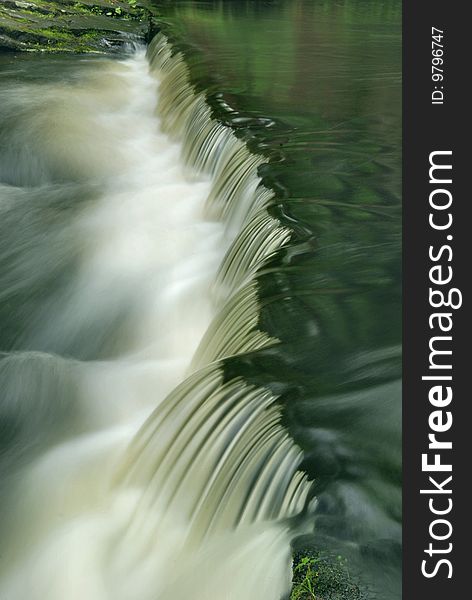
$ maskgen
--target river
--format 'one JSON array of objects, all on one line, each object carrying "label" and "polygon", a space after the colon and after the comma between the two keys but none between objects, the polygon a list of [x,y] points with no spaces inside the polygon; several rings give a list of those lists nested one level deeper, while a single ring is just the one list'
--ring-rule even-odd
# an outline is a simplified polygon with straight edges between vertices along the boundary
[{"label": "river", "polygon": [[290,592],[292,550],[311,548],[346,557],[352,574],[369,597],[398,598],[401,537],[401,204],[400,200],[401,88],[401,14],[398,2],[295,0],[291,2],[179,2],[161,6],[163,29],[147,47],[131,43],[118,55],[108,57],[0,55],[0,269],[1,387],[0,462],[3,547],[0,563],[0,599],[30,600],[282,599]]}]

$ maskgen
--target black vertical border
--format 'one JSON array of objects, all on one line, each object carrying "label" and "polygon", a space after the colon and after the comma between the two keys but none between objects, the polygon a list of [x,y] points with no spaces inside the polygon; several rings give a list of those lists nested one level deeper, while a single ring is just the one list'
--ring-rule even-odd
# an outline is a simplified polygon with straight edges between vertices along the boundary
[{"label": "black vertical border", "polygon": [[[472,596],[472,586],[466,575],[472,576],[472,556],[468,539],[472,534],[472,459],[472,425],[469,415],[469,405],[472,401],[467,375],[472,373],[472,353],[467,340],[472,333],[468,309],[467,283],[472,274],[468,260],[472,253],[472,200],[469,181],[472,175],[470,140],[472,131],[469,113],[472,107],[470,96],[470,36],[471,23],[466,14],[468,6],[465,2],[430,0],[426,2],[404,1],[403,7],[403,324],[403,599],[408,600],[448,600]],[[428,391],[431,384],[421,380],[427,369],[431,331],[427,322],[431,311],[428,301],[430,263],[427,252],[430,244],[440,245],[445,234],[433,231],[428,225],[430,184],[428,176],[430,151],[452,150],[453,205],[452,248],[453,286],[462,289],[464,306],[453,312],[453,399],[452,403],[453,425],[448,434],[454,445],[450,455],[453,464],[452,511],[448,516],[454,528],[450,540],[454,548],[448,556],[453,566],[452,579],[447,579],[447,569],[441,568],[436,577],[428,579],[421,574],[421,564],[430,540],[428,526],[435,517],[429,512],[427,498],[419,493],[428,479],[421,469],[421,454],[427,451],[428,416],[432,408],[428,401]],[[431,27],[444,30],[444,105],[431,105],[431,95],[434,84],[431,77]]]}]

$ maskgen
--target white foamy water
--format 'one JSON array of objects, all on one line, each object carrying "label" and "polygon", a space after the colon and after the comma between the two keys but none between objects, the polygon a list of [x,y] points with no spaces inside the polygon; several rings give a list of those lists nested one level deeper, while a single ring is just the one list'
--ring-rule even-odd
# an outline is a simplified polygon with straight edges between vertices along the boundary
[{"label": "white foamy water", "polygon": [[[93,62],[70,83],[32,86],[20,101],[22,119],[10,130],[10,151],[3,158],[9,184],[1,187],[2,211],[14,222],[18,210],[17,255],[2,251],[10,269],[5,294],[15,294],[18,278],[39,285],[36,309],[25,313],[21,335],[12,352],[3,358],[0,372],[7,389],[5,411],[18,426],[7,464],[8,488],[3,495],[3,550],[0,560],[0,599],[17,600],[214,600],[277,600],[289,591],[291,531],[287,519],[303,510],[309,489],[303,475],[296,470],[302,456],[281,426],[276,398],[267,390],[248,385],[240,378],[225,382],[222,359],[278,342],[258,329],[258,299],[253,277],[258,267],[289,239],[289,233],[264,211],[271,194],[259,185],[256,168],[260,163],[230,131],[213,120],[202,96],[194,95],[182,58],[172,56],[164,38],[158,37],[147,55],[142,49],[126,60]],[[47,275],[61,272],[61,285],[49,287]]]}]

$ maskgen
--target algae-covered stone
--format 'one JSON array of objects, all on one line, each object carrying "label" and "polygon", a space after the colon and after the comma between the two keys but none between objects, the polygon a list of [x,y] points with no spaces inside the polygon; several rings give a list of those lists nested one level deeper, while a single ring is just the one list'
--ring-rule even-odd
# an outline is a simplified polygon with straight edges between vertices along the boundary
[{"label": "algae-covered stone", "polygon": [[0,50],[66,52],[105,52],[130,40],[142,40],[148,37],[151,25],[152,15],[147,2],[131,0],[3,0],[0,6]]},{"label": "algae-covered stone", "polygon": [[308,550],[299,552],[294,556],[293,573],[293,586],[289,600],[366,600],[366,596],[350,573],[347,559],[341,556],[319,551],[306,549]]}]

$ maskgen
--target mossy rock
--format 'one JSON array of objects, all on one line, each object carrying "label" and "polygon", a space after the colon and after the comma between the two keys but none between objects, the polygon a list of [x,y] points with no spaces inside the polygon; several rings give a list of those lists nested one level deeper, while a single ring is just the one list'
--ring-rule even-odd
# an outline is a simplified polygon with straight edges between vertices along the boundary
[{"label": "mossy rock", "polygon": [[0,50],[23,51],[72,52],[106,52],[131,40],[147,40],[153,25],[150,4],[142,0],[137,2],[125,0],[64,0],[60,1],[50,0],[4,0],[0,6]]},{"label": "mossy rock", "polygon": [[366,597],[350,573],[347,559],[339,555],[331,555],[315,550],[306,550],[295,554],[293,565],[293,585],[290,600],[366,600]]}]

